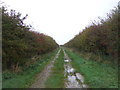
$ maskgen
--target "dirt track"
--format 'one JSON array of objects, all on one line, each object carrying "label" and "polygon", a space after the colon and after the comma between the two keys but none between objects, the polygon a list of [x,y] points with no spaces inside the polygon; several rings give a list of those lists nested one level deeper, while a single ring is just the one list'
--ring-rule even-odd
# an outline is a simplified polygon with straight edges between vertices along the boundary
[{"label": "dirt track", "polygon": [[74,68],[72,67],[71,63],[72,61],[68,56],[64,50],[63,48],[64,56],[65,60],[64,58],[65,65],[64,63],[65,73],[65,75],[63,76],[67,77],[65,80],[65,87],[68,88],[87,88],[88,86],[84,84],[84,78],[81,74],[76,72]]},{"label": "dirt track", "polygon": [[41,72],[37,75],[36,80],[31,86],[30,88],[45,88],[45,83],[47,79],[50,75],[52,71],[52,67],[54,66],[54,62],[58,57],[61,50],[61,48],[57,53],[53,60],[44,68],[42,72]]}]

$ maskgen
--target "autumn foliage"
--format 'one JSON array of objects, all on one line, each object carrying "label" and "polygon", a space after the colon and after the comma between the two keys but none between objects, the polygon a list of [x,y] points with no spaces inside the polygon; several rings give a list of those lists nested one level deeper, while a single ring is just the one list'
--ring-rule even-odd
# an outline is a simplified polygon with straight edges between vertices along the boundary
[{"label": "autumn foliage", "polygon": [[51,51],[57,48],[58,46],[54,39],[47,35],[41,33],[35,32],[31,30],[31,26],[27,25],[26,26],[23,22],[25,18],[26,20],[27,14],[25,17],[21,18],[21,14],[19,13],[17,13],[13,10],[12,9],[9,13],[3,6],[1,9],[2,9],[2,62],[3,70],[6,69],[10,69],[14,70],[14,68],[21,66],[23,66],[28,62],[35,56],[43,54]]},{"label": "autumn foliage", "polygon": [[107,18],[105,19],[100,19],[97,23],[95,22],[91,23],[93,24],[87,27],[81,32],[77,35],[71,40],[67,43],[64,45],[68,47],[74,48],[82,52],[91,52],[96,54],[97,53],[104,55],[113,57],[116,61],[118,58],[118,42],[119,44],[118,37],[118,31],[120,27],[120,18],[119,9],[120,11],[119,7],[117,7],[108,14],[107,13]]}]

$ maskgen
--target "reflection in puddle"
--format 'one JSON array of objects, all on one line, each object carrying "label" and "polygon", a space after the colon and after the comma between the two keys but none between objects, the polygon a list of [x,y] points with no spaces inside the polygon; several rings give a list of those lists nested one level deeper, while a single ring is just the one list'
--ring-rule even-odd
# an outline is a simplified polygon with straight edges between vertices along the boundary
[{"label": "reflection in puddle", "polygon": [[81,81],[83,83],[84,82],[84,78],[83,77],[80,73],[76,73],[76,75],[77,79]]},{"label": "reflection in puddle", "polygon": [[76,78],[77,77],[73,75],[71,76],[68,75],[68,82],[66,84],[68,89],[69,88],[82,88],[81,84],[80,86],[79,83]]},{"label": "reflection in puddle", "polygon": [[64,63],[65,62],[64,66],[65,72],[64,76],[68,79],[65,80],[65,84],[66,88],[87,88],[87,85],[84,84],[84,78],[80,73],[76,73],[74,68],[72,67],[70,61],[71,63],[71,61],[67,55],[63,49],[65,57]]},{"label": "reflection in puddle", "polygon": [[65,59],[64,62],[68,62],[70,61]]},{"label": "reflection in puddle", "polygon": [[71,67],[73,66],[70,65],[70,63],[68,63],[64,65],[65,71],[65,77],[67,77],[66,81],[65,85],[66,83],[66,88],[82,88],[82,85],[80,85],[78,80],[77,79],[75,72],[75,69]]}]

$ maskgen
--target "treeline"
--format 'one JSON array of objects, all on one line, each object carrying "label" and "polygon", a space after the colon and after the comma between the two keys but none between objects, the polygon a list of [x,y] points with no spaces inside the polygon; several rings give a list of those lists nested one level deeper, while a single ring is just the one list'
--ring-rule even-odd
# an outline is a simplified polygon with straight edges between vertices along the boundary
[{"label": "treeline", "polygon": [[120,11],[119,7],[117,7],[108,14],[107,13],[107,18],[105,19],[101,19],[97,22],[93,22],[92,25],[91,25],[87,27],[81,32],[77,35],[71,40],[67,43],[64,45],[68,47],[74,48],[82,52],[91,52],[97,54],[95,53],[99,54],[97,53],[104,55],[110,56],[114,58],[116,61],[118,57],[118,42],[119,44],[118,37],[118,30],[120,27],[120,18],[119,9]]},{"label": "treeline", "polygon": [[3,70],[8,69],[14,70],[20,66],[25,66],[31,60],[36,56],[43,54],[44,54],[53,50],[57,48],[58,46],[54,39],[47,35],[40,33],[32,31],[32,27],[29,25],[24,24],[23,21],[26,19],[27,15],[25,17],[21,18],[21,13],[17,13],[13,10],[12,9],[9,13],[8,11],[5,7],[1,7],[3,8],[0,8],[2,11],[2,62]]}]

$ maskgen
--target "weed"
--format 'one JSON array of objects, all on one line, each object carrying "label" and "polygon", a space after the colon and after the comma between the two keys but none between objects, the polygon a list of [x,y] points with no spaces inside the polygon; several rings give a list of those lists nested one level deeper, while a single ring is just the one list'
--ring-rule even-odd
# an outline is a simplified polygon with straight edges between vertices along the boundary
[{"label": "weed", "polygon": [[118,69],[116,65],[116,67],[110,66],[112,65],[108,63],[104,63],[104,60],[103,63],[99,62],[89,59],[82,58],[78,53],[74,52],[74,53],[69,50],[70,49],[65,49],[68,55],[72,60],[72,64],[74,68],[75,68],[77,72],[81,73],[85,78],[85,83],[86,83],[90,86],[88,87],[95,88],[118,88]]},{"label": "weed", "polygon": [[64,86],[64,69],[63,64],[64,66],[64,61],[63,54],[64,56],[63,51],[61,51],[59,56],[58,59],[55,60],[54,67],[51,69],[53,70],[51,75],[46,82],[46,87],[49,88],[63,88]]},{"label": "weed", "polygon": [[2,85],[4,85],[1,87],[6,88],[28,88],[34,81],[37,74],[40,73],[47,64],[48,63],[53,59],[55,55],[58,50],[56,50],[50,53],[48,53],[42,56],[42,58],[38,60],[34,63],[32,64],[28,67],[23,69],[23,72],[19,73],[13,73],[9,71],[5,72],[3,72],[3,78],[2,76],[3,81]]}]

